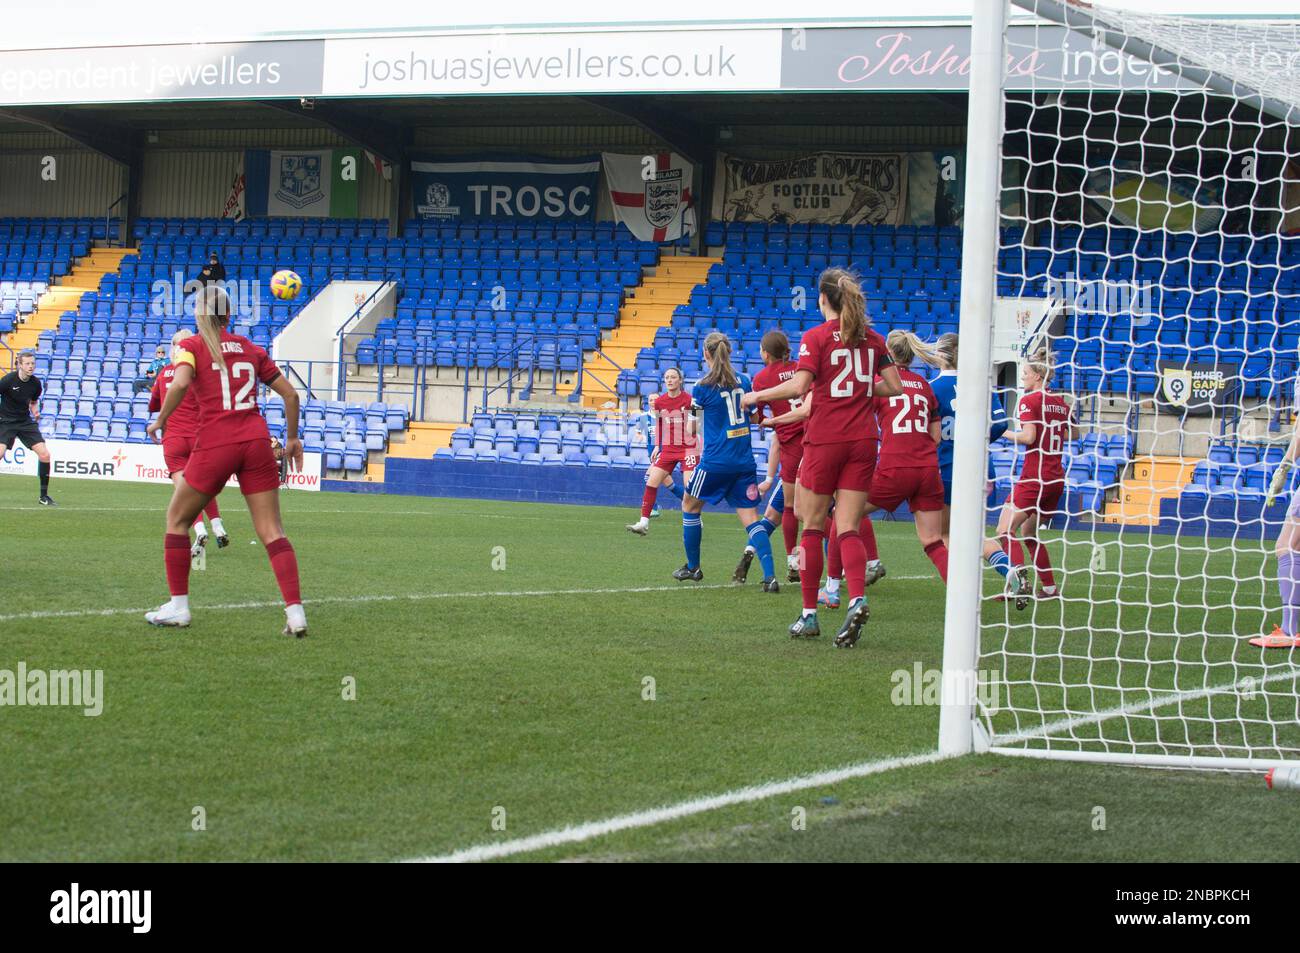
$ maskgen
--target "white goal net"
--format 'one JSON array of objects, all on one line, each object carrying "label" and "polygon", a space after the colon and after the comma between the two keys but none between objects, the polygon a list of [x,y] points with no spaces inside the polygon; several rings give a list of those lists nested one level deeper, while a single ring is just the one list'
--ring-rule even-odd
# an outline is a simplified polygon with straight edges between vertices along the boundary
[{"label": "white goal net", "polygon": [[[1300,621],[1300,530],[1289,547],[1286,526],[1298,484],[1287,477],[1273,505],[1265,506],[1270,486],[1294,435],[1300,334],[1300,12],[1285,22],[1217,21],[1149,15],[1055,0],[1022,0],[1035,17],[1018,16],[1006,28],[994,314],[1043,314],[1039,333],[1022,337],[1018,354],[994,346],[989,382],[1014,418],[1024,357],[1045,348],[1055,371],[1048,387],[1073,406],[1079,439],[1062,434],[1067,489],[1035,539],[1016,540],[1034,596],[1018,610],[994,564],[984,566],[976,659],[981,683],[974,735],[1002,753],[1250,770],[1300,758],[1300,641],[1288,648]],[[994,491],[988,505],[988,536],[1019,479],[1025,451],[1004,439],[989,445]]]}]

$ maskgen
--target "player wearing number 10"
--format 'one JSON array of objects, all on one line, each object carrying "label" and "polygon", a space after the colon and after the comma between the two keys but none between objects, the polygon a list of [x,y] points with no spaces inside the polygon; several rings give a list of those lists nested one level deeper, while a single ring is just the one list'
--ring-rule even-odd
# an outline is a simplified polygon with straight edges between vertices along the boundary
[{"label": "player wearing number 10", "polygon": [[702,353],[708,370],[692,389],[693,409],[701,420],[703,449],[698,464],[687,481],[682,506],[685,565],[672,574],[679,581],[702,579],[700,548],[702,533],[701,511],[705,502],[716,504],[725,501],[732,506],[744,527],[763,567],[765,592],[775,593],[780,590],[775,576],[770,539],[756,509],[759,497],[749,418],[741,409],[741,400],[750,386],[750,379],[731,368],[731,343],[726,335],[716,331],[707,335]]},{"label": "player wearing number 10", "polygon": [[300,471],[303,449],[297,434],[299,397],[264,351],[248,339],[228,332],[229,299],[217,286],[204,287],[194,309],[199,334],[180,343],[176,360],[176,371],[158,418],[146,429],[154,439],[193,386],[199,410],[198,435],[168,509],[164,559],[172,600],[145,616],[154,625],[187,626],[191,617],[188,600],[190,555],[187,529],[203,507],[222,489],[231,476],[237,476],[257,534],[265,546],[286,605],[286,635],[306,635],[306,620],[301,602],[296,554],[283,532],[278,503],[280,468],[271,446],[269,430],[256,404],[256,388],[260,381],[283,398],[287,429],[285,454]]},{"label": "player wearing number 10", "polygon": [[745,395],[746,407],[813,393],[812,409],[805,429],[797,492],[797,509],[804,527],[801,539],[803,612],[789,630],[791,637],[813,637],[820,634],[816,611],[823,559],[824,526],[833,495],[835,500],[835,521],[850,600],[845,620],[834,641],[837,647],[853,647],[870,613],[865,599],[866,553],[859,531],[875,466],[875,445],[866,439],[873,394],[888,397],[902,393],[900,378],[881,335],[870,328],[861,287],[854,276],[840,268],[824,270],[819,281],[819,307],[826,321],[803,334],[795,376],[780,385]]}]

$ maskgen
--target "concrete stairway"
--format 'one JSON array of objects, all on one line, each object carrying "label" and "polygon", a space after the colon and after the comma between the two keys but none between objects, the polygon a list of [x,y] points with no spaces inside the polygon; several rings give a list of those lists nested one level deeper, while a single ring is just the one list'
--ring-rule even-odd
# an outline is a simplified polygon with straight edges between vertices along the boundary
[{"label": "concrete stairway", "polygon": [[[637,355],[641,349],[652,344],[657,330],[670,324],[674,309],[688,302],[693,288],[705,282],[709,267],[722,260],[715,257],[678,256],[661,259],[654,275],[646,277],[631,293],[621,310],[619,324],[598,350],[587,358],[584,365],[582,406],[596,410],[618,402],[616,387],[619,369],[634,369]],[[564,394],[572,393],[573,387],[560,389]]]},{"label": "concrete stairway", "polygon": [[1160,500],[1179,496],[1191,480],[1198,459],[1173,457],[1148,456],[1136,458],[1133,467],[1133,476],[1122,481],[1118,499],[1107,503],[1103,521],[1107,523],[1141,526],[1154,526],[1159,522]]},{"label": "concrete stairway", "polygon": [[[118,272],[122,257],[136,252],[134,248],[93,248],[89,256],[80,259],[69,274],[63,277],[39,299],[36,310],[7,338],[7,344],[16,353],[24,348],[36,348],[41,332],[56,329],[63,312],[76,310],[81,297],[85,292],[98,291],[103,275]],[[3,361],[8,362],[8,352],[3,352]]]}]

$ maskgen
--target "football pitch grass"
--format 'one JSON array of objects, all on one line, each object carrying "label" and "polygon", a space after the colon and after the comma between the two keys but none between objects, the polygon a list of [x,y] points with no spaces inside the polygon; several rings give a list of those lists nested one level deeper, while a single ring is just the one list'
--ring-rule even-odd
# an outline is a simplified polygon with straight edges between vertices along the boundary
[{"label": "football pitch grass", "polygon": [[[824,613],[821,640],[792,642],[784,632],[798,612],[797,585],[769,595],[728,583],[744,537],[733,515],[705,513],[702,584],[674,584],[668,574],[682,562],[679,517],[666,512],[644,540],[625,533],[629,510],[364,495],[289,493],[283,497],[286,529],[298,553],[312,634],[301,642],[280,636],[283,614],[268,563],[237,493],[221,497],[232,543],[192,576],[193,626],[180,631],[148,628],[141,614],[166,598],[161,547],[166,487],[65,480],[51,486],[59,508],[37,508],[31,478],[0,478],[0,533],[7,554],[0,617],[0,670],[103,670],[103,712],[95,718],[69,707],[0,707],[0,861],[363,860],[438,858],[486,846],[513,860],[1299,860],[1300,793],[1267,791],[1259,776],[1160,771],[988,756],[894,767],[894,759],[930,755],[937,745],[938,707],[895,704],[898,672],[938,669],[942,657],[943,589],[907,523],[876,524],[889,576],[871,592],[873,616],[857,649],[838,652],[829,643],[843,611]],[[1155,687],[1185,690],[1259,668],[1275,674],[1295,661],[1287,653],[1242,655],[1230,639],[1179,649],[1183,609],[1147,609],[1143,624],[1170,636],[1137,649],[1103,633],[1107,624],[1137,625],[1137,589],[1132,610],[1069,604],[1028,610],[1057,613],[1057,627],[1017,618],[1005,641],[1015,726],[1030,725],[1018,668],[1027,640],[1050,638],[1076,656],[1091,624],[1098,653],[1124,659],[1187,657],[1180,667],[1158,666]],[[1097,707],[1125,701],[1147,674],[1134,666],[1067,659],[1057,665],[1071,685],[1114,682]],[[1171,742],[1174,724],[1117,716],[1093,731]],[[1291,719],[1269,738],[1295,739],[1294,681],[1273,682],[1269,716]],[[1257,613],[1221,609],[1250,635],[1263,625],[1269,590],[1252,581]],[[1074,687],[1042,699],[1050,718],[1088,702]],[[1111,570],[1133,583],[1137,543],[1116,544]],[[760,787],[853,766],[868,776]],[[1236,566],[1266,567],[1259,544],[1245,556],[1214,554]],[[1186,583],[1156,581],[1152,592],[1190,602]],[[1069,546],[1071,568],[1088,567],[1092,546]],[[1004,610],[985,606],[986,647]],[[555,831],[615,819],[615,824],[552,837]],[[702,799],[743,792],[707,811]],[[1054,561],[1061,562],[1060,534],[1048,534]]]}]

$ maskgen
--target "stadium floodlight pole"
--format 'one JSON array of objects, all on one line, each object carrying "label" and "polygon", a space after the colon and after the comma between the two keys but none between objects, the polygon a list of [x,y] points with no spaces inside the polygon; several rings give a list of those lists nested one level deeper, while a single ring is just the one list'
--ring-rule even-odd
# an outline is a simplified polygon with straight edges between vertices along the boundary
[{"label": "stadium floodlight pole", "polygon": [[980,604],[982,589],[981,551],[984,534],[984,499],[991,389],[991,349],[1001,176],[999,159],[1003,119],[1004,31],[1007,18],[1007,0],[975,0],[973,13],[960,306],[958,380],[956,396],[950,564],[946,600],[939,749],[943,755],[961,755],[972,751]]}]

